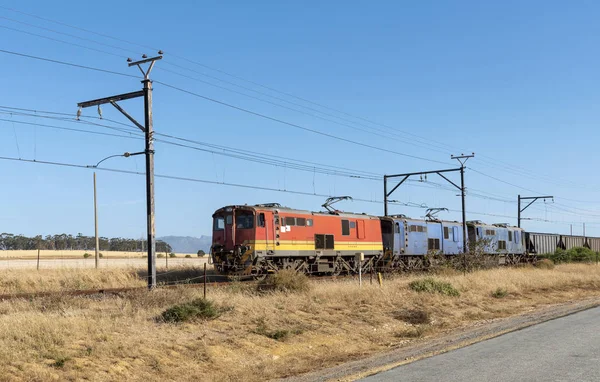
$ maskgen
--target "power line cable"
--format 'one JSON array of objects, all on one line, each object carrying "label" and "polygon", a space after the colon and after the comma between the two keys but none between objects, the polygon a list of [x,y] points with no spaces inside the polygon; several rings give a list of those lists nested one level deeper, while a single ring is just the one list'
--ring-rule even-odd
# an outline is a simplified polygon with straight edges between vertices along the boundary
[{"label": "power line cable", "polygon": [[435,163],[447,165],[449,163],[440,161],[386,149],[374,146],[334,135],[296,124],[247,109],[240,107],[206,96],[179,87],[155,80],[154,82],[163,86],[215,103],[240,111],[263,118],[269,120],[316,134],[352,144],[398,155]]}]

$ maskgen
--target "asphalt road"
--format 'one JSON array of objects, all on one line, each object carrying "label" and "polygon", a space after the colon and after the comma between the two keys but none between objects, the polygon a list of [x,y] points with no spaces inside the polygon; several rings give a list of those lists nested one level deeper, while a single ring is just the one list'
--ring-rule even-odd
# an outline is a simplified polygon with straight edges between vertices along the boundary
[{"label": "asphalt road", "polygon": [[547,322],[443,354],[421,360],[363,379],[364,382],[403,381],[523,381],[559,381],[563,382],[600,381],[600,308],[595,308]]}]

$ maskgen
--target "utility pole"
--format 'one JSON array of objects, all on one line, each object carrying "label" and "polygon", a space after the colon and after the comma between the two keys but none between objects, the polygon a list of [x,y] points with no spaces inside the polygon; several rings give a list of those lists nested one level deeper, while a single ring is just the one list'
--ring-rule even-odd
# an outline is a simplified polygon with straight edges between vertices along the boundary
[{"label": "utility pole", "polygon": [[[156,287],[156,257],[155,234],[155,212],[154,189],[154,155],[152,109],[152,82],[149,77],[154,65],[156,61],[162,59],[163,51],[158,51],[159,56],[149,58],[145,55],[142,56],[142,60],[134,62],[128,57],[128,67],[137,66],[145,78],[141,81],[143,85],[143,90],[108,97],[85,102],[77,103],[80,110],[78,113],[80,116],[82,108],[97,106],[100,112],[100,105],[109,103],[120,112],[136,126],[145,133],[146,178],[147,220],[148,277],[148,288],[152,289]],[[144,125],[141,124],[125,111],[117,102],[138,97],[144,97]],[[147,69],[143,70],[142,65],[148,63]]]},{"label": "utility pole", "polygon": [[94,172],[93,175],[94,197],[94,211],[95,233],[95,268],[97,269],[99,266],[99,240],[98,227],[97,204],[97,197],[96,176],[96,172]]},{"label": "utility pole", "polygon": [[460,189],[461,193],[462,211],[463,240],[463,250],[465,254],[467,251],[467,236],[466,215],[465,198],[466,190],[464,182],[464,172],[465,164],[468,160],[476,155],[473,153],[470,155],[465,155],[461,153],[460,157],[452,155],[450,159],[456,159],[461,165],[460,169],[461,181],[461,185]]},{"label": "utility pole", "polygon": [[[397,188],[403,184],[410,176],[419,175],[436,174],[461,191],[462,201],[463,238],[463,251],[466,252],[467,246],[466,216],[465,207],[465,191],[466,191],[464,183],[464,163],[470,158],[474,157],[474,152],[470,155],[451,156],[451,159],[456,159],[461,163],[461,167],[459,168],[409,173],[389,175],[384,175],[384,216],[388,216],[388,203],[391,202],[388,198],[395,192]],[[444,173],[448,173],[450,172],[460,172],[461,176],[461,186],[459,186],[444,175]],[[403,179],[398,183],[388,192],[388,179],[397,178],[400,177]]]},{"label": "utility pole", "polygon": [[[520,195],[518,195],[518,215],[517,219],[519,229],[521,226],[521,213],[524,211],[537,200],[540,199],[552,199],[555,197],[551,196],[541,196],[523,197]],[[521,208],[521,201],[524,200],[530,200],[532,201],[523,208]]]}]

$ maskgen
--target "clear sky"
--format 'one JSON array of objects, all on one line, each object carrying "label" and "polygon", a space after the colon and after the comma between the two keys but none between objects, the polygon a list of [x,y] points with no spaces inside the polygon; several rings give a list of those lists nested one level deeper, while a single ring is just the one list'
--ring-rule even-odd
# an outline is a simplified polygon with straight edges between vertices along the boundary
[{"label": "clear sky", "polygon": [[[127,67],[125,59],[157,54],[150,46],[166,52],[151,76],[154,80],[310,129],[369,146],[343,141],[256,116],[154,83],[154,125],[157,132],[226,147],[244,156],[276,161],[275,166],[172,145],[156,142],[156,173],[219,182],[235,183],[329,195],[350,195],[363,200],[382,201],[382,182],[290,169],[289,158],[380,175],[457,167],[449,155],[476,152],[466,171],[468,219],[516,224],[516,195],[555,195],[555,203],[539,201],[525,212],[524,229],[548,232],[580,233],[584,221],[589,235],[600,235],[598,161],[600,3],[589,1],[418,1],[122,1],[5,1],[0,4],[0,49],[136,75],[137,69]],[[141,89],[139,80],[0,53],[0,156],[90,165],[109,155],[143,150],[143,141],[60,130],[18,123],[25,122],[127,135],[104,127],[7,112],[4,106],[75,114],[77,102]],[[0,160],[1,188],[0,232],[35,234],[73,233],[93,234],[92,170]],[[210,235],[212,212],[223,205],[274,202],[297,208],[319,210],[323,197],[156,178],[157,235]],[[98,171],[100,233],[104,236],[142,237],[145,233],[145,186],[143,176]],[[451,208],[442,218],[459,220],[460,198],[443,180],[430,175],[426,182],[410,182],[400,187],[392,198],[412,205],[390,207],[390,211],[420,218],[426,212],[413,204]],[[145,170],[142,156],[110,159],[102,166],[138,172]],[[344,210],[382,215],[382,203],[357,201],[338,204]],[[121,104],[141,121],[142,101],[132,100]],[[104,118],[127,122],[114,108],[103,107]],[[86,120],[122,128],[110,121]],[[96,116],[96,109],[85,109],[85,116]]]}]

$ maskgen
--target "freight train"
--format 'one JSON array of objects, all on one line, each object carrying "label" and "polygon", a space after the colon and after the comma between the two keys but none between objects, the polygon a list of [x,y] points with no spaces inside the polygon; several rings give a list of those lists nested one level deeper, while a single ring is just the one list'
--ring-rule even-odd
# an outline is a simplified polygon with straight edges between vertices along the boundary
[{"label": "freight train", "polygon": [[510,264],[535,261],[537,253],[553,252],[557,248],[569,248],[575,245],[600,247],[600,238],[585,238],[581,240],[576,237],[547,234],[529,233],[520,228],[502,224],[489,225],[479,221],[467,221],[466,228],[468,240],[464,240],[463,226],[461,222],[440,220],[430,214],[424,219],[413,219],[403,215],[381,217],[363,214],[347,213],[333,209],[328,203],[322,205],[329,210],[325,212],[314,212],[283,207],[276,203],[252,205],[233,205],[218,209],[213,215],[213,236],[211,250],[211,260],[218,272],[229,275],[248,276],[259,278],[282,269],[290,269],[308,274],[335,275],[374,271],[406,271],[426,268],[432,255],[452,260],[465,252],[465,243],[470,247],[480,246],[480,251],[501,264]]}]

